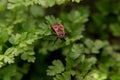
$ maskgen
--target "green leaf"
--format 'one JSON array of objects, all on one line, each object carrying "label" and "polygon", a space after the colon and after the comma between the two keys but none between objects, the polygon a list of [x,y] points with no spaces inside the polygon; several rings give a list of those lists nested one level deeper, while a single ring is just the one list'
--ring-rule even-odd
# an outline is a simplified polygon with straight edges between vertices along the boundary
[{"label": "green leaf", "polygon": [[48,22],[51,26],[53,23],[61,23],[61,20],[57,18],[55,18],[55,17],[51,15],[52,16],[46,16],[45,18]]},{"label": "green leaf", "polygon": [[120,24],[116,23],[112,24],[110,24],[110,29],[113,35],[116,36],[120,36]]},{"label": "green leaf", "polygon": [[72,59],[76,59],[81,56],[84,52],[84,48],[83,45],[78,44],[74,44],[71,49],[71,53],[70,51],[69,55]]},{"label": "green leaf", "polygon": [[61,61],[59,60],[55,60],[51,63],[54,65],[48,66],[47,75],[52,76],[56,75],[57,74],[62,73],[64,71],[64,67]]},{"label": "green leaf", "polygon": [[43,7],[48,8],[46,7],[51,7],[55,4],[55,0],[50,1],[42,0],[34,0],[36,1],[34,2],[39,4]]},{"label": "green leaf", "polygon": [[[94,13],[94,16],[93,14],[92,18],[94,21],[96,25],[101,25],[104,20],[105,20],[105,16],[103,15],[99,15],[102,13]],[[101,27],[100,29],[102,29]]]},{"label": "green leaf", "polygon": [[4,56],[4,61],[3,59],[4,63],[8,63],[9,64],[14,63],[14,59],[15,59],[13,55],[7,55],[9,56]]},{"label": "green leaf", "polygon": [[0,68],[3,67],[4,63],[0,61]]},{"label": "green leaf", "polygon": [[30,45],[34,43],[36,39],[37,41],[38,37],[38,36],[34,34],[30,33],[27,35],[27,37],[25,41],[26,43]]},{"label": "green leaf", "polygon": [[84,43],[88,49],[90,49],[94,46],[94,42],[92,40],[88,39],[86,39]]},{"label": "green leaf", "polygon": [[16,66],[12,65],[8,65],[10,66],[4,67],[4,68],[0,70],[1,71],[0,74],[3,75],[2,78],[4,80],[10,80],[11,77],[15,75],[16,71]]},{"label": "green leaf", "polygon": [[85,78],[85,80],[103,80],[107,79],[107,77],[106,73],[96,70],[92,70],[92,71],[88,73],[88,74]]},{"label": "green leaf", "polygon": [[56,0],[56,3],[59,5],[63,4],[67,1],[65,0]]},{"label": "green leaf", "polygon": [[102,52],[103,54],[101,55],[105,55],[104,56],[109,54],[113,54],[114,52],[113,48],[109,45],[105,46],[105,47]]},{"label": "green leaf", "polygon": [[[78,9],[80,10],[72,10],[67,16],[70,21],[71,22],[75,24],[76,23],[84,23],[88,21],[88,18],[87,17],[89,16],[89,12],[88,7],[82,8],[82,7]],[[74,15],[73,17],[72,15],[73,15]],[[71,15],[72,17],[71,19]]]},{"label": "green leaf", "polygon": [[94,43],[94,47],[92,49],[92,53],[99,53],[99,51],[103,46],[104,48],[104,42],[103,42],[100,40],[96,40]]},{"label": "green leaf", "polygon": [[9,37],[9,42],[14,45],[16,45],[20,43],[21,34],[17,34],[15,35],[11,35],[10,39]]},{"label": "green leaf", "polygon": [[92,69],[92,67],[97,61],[98,60],[94,57],[91,57],[86,59],[81,63],[80,68],[82,71],[82,72],[86,72],[91,69]]},{"label": "green leaf", "polygon": [[8,0],[1,0],[0,3],[0,11],[4,11],[6,9],[7,1]]},{"label": "green leaf", "polygon": [[2,26],[0,29],[0,44],[1,44],[5,43],[8,39],[8,35],[7,30],[3,28],[2,30]]},{"label": "green leaf", "polygon": [[109,13],[111,9],[111,5],[109,4],[109,0],[100,0],[102,1],[98,1],[96,4],[96,7],[105,15]]},{"label": "green leaf", "polygon": [[51,0],[53,1],[49,0],[35,0],[33,1],[37,4],[41,4],[40,5],[45,8],[54,6],[56,4],[61,5],[59,4],[63,4],[68,0]]},{"label": "green leaf", "polygon": [[27,60],[29,62],[34,62],[35,61],[35,57],[33,56],[35,53],[31,51],[28,51],[21,54],[21,59],[23,60]]},{"label": "green leaf", "polygon": [[51,26],[49,24],[41,23],[40,22],[40,26],[39,24],[37,31],[36,29],[36,34],[40,35],[40,37],[45,37],[49,35],[51,35]]},{"label": "green leaf", "polygon": [[56,75],[53,79],[54,80],[71,80],[71,73],[69,72],[64,72],[64,73]]},{"label": "green leaf", "polygon": [[45,14],[43,8],[39,7],[41,6],[34,5],[30,7],[31,14],[36,17],[41,16],[43,16]]},{"label": "green leaf", "polygon": [[0,60],[1,62],[4,58],[4,55],[0,55]]},{"label": "green leaf", "polygon": [[4,55],[5,53],[6,56],[11,54],[14,50],[14,48],[12,47],[10,48],[9,48],[5,51]]},{"label": "green leaf", "polygon": [[0,47],[0,55],[2,52],[3,46],[1,44]]},{"label": "green leaf", "polygon": [[82,0],[72,0],[72,2],[77,2],[78,3]]}]

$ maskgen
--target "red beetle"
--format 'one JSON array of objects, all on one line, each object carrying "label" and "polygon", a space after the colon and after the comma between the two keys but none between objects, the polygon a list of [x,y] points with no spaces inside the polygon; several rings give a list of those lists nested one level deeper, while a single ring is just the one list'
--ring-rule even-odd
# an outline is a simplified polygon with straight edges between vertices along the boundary
[{"label": "red beetle", "polygon": [[55,32],[58,38],[60,38],[60,39],[65,41],[65,33],[63,25],[59,23],[54,23],[53,25],[52,23],[52,28],[54,32]]}]

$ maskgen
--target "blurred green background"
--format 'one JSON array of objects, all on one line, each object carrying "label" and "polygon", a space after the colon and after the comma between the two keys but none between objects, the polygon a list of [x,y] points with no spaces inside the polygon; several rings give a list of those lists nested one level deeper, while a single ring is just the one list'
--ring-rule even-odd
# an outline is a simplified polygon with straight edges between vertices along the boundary
[{"label": "blurred green background", "polygon": [[[0,80],[120,80],[120,1],[118,0],[60,0],[0,0]],[[57,36],[51,28],[51,25],[55,23],[60,23],[64,26],[65,30],[65,37],[66,41],[61,41],[63,40],[58,39],[54,46],[53,44]]]}]

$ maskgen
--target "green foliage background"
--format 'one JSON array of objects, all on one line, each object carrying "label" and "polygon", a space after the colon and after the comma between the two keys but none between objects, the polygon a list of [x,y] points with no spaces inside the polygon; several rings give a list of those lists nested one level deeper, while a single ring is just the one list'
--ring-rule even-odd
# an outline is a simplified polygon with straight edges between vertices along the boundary
[{"label": "green foliage background", "polygon": [[[31,0],[0,0],[0,80],[120,80],[120,0],[91,0],[93,1],[87,0]],[[54,22],[60,23],[64,25],[66,35],[65,37],[66,41],[64,42],[59,39],[53,46],[54,39],[55,41],[56,36],[49,36],[55,34],[50,27]]]}]

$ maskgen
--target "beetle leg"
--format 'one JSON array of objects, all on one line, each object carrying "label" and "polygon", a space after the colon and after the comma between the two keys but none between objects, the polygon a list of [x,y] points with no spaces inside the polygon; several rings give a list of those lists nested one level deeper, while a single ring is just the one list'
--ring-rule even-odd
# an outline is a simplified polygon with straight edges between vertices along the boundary
[{"label": "beetle leg", "polygon": [[60,39],[63,41],[66,41],[65,38]]},{"label": "beetle leg", "polygon": [[57,37],[54,42],[53,45],[55,44],[55,43],[58,39],[58,37]]}]

